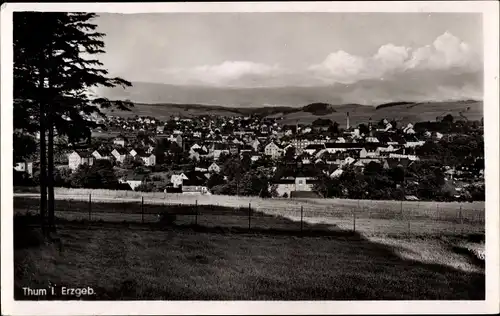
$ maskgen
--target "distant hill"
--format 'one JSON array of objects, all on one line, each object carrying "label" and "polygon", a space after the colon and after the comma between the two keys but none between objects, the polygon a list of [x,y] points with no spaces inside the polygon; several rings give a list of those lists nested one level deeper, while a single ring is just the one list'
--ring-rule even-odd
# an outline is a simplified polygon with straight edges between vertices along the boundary
[{"label": "distant hill", "polygon": [[[422,121],[434,121],[437,117],[449,114],[459,118],[460,113],[471,120],[480,120],[483,116],[483,101],[466,100],[446,101],[439,88],[431,84],[431,78],[439,74],[427,74],[414,83],[421,85],[432,95],[431,102],[422,102],[422,95],[410,94],[406,98],[398,97],[400,101],[384,103],[384,100],[395,100],[394,91],[406,91],[399,80],[385,81],[382,86],[379,80],[365,80],[352,85],[336,84],[332,86],[298,87],[236,88],[227,87],[181,86],[141,82],[134,82],[133,87],[125,89],[115,88],[103,88],[95,91],[98,95],[112,99],[130,100],[137,105],[131,112],[113,111],[114,115],[125,116],[152,116],[164,120],[174,116],[191,117],[201,115],[211,115],[228,116],[241,115],[246,116],[251,114],[256,115],[279,118],[283,124],[312,123],[318,116],[338,122],[341,127],[346,126],[346,112],[349,112],[350,126],[369,121],[370,117],[374,121],[385,118],[403,123]],[[454,83],[473,82],[482,76],[472,74],[453,77]]]},{"label": "distant hill", "polygon": [[393,102],[382,104],[381,104],[377,106],[376,107],[377,110],[383,108],[385,108],[400,105],[413,105],[417,103],[413,102],[406,102],[402,101],[404,102]]},{"label": "distant hill", "polygon": [[308,112],[314,115],[326,115],[331,113],[336,112],[333,105],[325,103],[313,103],[303,107],[302,110],[304,112]]},{"label": "distant hill", "polygon": [[255,115],[265,117],[276,115],[280,116],[300,112],[306,112],[315,115],[325,115],[335,112],[334,105],[323,103],[313,103],[300,108],[296,107],[275,106],[257,107],[231,107],[214,105],[196,104],[184,104],[162,103],[156,104],[134,103],[134,107],[129,111],[114,110],[110,109],[104,111],[109,114],[123,117],[140,116],[150,116],[162,119],[167,119],[172,116],[192,117],[202,115],[235,116],[244,116]]},{"label": "distant hill", "polygon": [[203,115],[232,116],[242,116],[257,115],[265,117],[279,118],[282,124],[293,124],[297,123],[310,124],[319,117],[336,121],[342,127],[346,126],[347,111],[349,114],[350,126],[368,122],[370,118],[375,122],[385,118],[389,120],[395,120],[400,124],[414,123],[421,121],[434,121],[439,117],[450,114],[459,119],[461,114],[469,120],[480,120],[483,116],[483,101],[466,100],[466,101],[432,102],[413,103],[409,102],[395,102],[385,106],[367,106],[356,104],[348,104],[334,105],[323,103],[314,103],[301,107],[280,107],[276,106],[260,107],[232,107],[197,104],[170,104],[166,103],[152,104],[136,103],[132,111],[117,111],[105,110],[108,114],[125,117],[140,116],[151,116],[162,120],[166,120],[173,116],[192,117]]},{"label": "distant hill", "polygon": [[[427,102],[416,103],[404,102],[398,102],[389,106],[380,107],[370,106],[365,106],[357,104],[352,104],[335,106],[336,112],[321,117],[324,119],[329,119],[338,123],[341,127],[346,128],[347,112],[349,112],[349,117],[350,127],[362,123],[367,123],[371,117],[373,122],[377,122],[385,118],[389,120],[395,120],[400,124],[405,124],[423,121],[434,121],[438,118],[450,114],[457,119],[461,119],[460,113],[469,120],[480,120],[483,116],[483,101],[466,100],[468,101]],[[282,124],[293,124],[298,123],[311,124],[317,117],[308,112],[300,111],[298,112],[290,113],[282,116]]]}]

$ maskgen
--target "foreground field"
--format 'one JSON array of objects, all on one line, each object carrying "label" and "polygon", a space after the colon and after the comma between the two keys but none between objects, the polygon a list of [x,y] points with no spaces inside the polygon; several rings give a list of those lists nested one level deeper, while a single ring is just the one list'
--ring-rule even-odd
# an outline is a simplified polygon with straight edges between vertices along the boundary
[{"label": "foreground field", "polygon": [[466,255],[455,253],[452,240],[408,240],[384,239],[373,241],[354,234],[350,237],[303,237],[266,234],[233,234],[196,231],[191,229],[171,228],[167,230],[153,230],[140,225],[112,226],[102,223],[96,226],[74,224],[64,226],[58,231],[63,245],[30,245],[26,242],[34,235],[34,231],[18,230],[15,254],[15,299],[34,299],[23,296],[22,287],[45,287],[49,281],[60,286],[79,287],[92,287],[96,295],[84,297],[39,297],[35,299],[146,300],[377,300],[385,299],[476,300],[485,298],[485,285],[484,268]]}]

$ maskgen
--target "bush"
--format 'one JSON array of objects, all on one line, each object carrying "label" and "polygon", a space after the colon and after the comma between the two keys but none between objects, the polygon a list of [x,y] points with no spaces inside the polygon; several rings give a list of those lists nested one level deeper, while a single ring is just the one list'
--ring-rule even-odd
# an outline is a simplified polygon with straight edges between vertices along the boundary
[{"label": "bush", "polygon": [[153,183],[149,182],[150,183],[145,183],[140,185],[135,188],[135,191],[146,192],[153,192],[157,191],[156,188],[156,187]]}]

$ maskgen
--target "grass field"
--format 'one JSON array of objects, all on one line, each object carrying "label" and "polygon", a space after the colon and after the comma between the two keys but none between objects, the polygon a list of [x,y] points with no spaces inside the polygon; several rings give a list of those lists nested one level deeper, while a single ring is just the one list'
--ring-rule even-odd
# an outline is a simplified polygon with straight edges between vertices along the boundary
[{"label": "grass field", "polygon": [[[197,211],[197,223],[209,226],[227,226],[248,227],[248,208],[252,209],[251,227],[281,227],[282,223],[273,219],[286,218],[294,225],[294,229],[300,228],[301,217],[304,223],[315,225],[323,229],[338,228],[358,231],[368,236],[385,235],[427,235],[483,233],[485,228],[484,215],[484,202],[466,203],[414,202],[384,201],[362,201],[335,199],[292,200],[288,199],[264,199],[244,197],[218,196],[199,196],[156,193],[144,193],[144,222],[156,221],[154,214],[167,210],[181,214],[177,219],[182,223],[192,223],[196,221],[193,214]],[[56,212],[59,216],[79,219],[88,218],[89,206],[89,194],[91,194],[92,205],[90,209],[93,219],[120,221],[125,220],[142,221],[141,192],[125,191],[66,189],[58,189],[55,194],[58,199]],[[21,211],[38,207],[37,195],[18,195],[15,199],[15,208]],[[228,207],[232,210],[222,213],[214,212],[214,207],[218,209]],[[262,214],[268,215],[265,219],[259,218]],[[234,212],[234,208],[239,208],[240,212]]]},{"label": "grass field", "polygon": [[426,299],[433,300],[484,299],[484,267],[469,256],[455,251],[457,240],[435,239],[430,240],[414,239],[402,240],[385,238],[374,241],[355,234],[325,237],[283,235],[260,233],[235,233],[207,231],[176,227],[164,230],[152,229],[139,224],[131,225],[98,223],[90,226],[84,223],[73,223],[58,228],[62,245],[29,243],[39,235],[33,227],[15,225],[15,299],[34,299],[22,296],[22,286],[45,287],[49,281],[59,286],[80,287],[92,287],[96,295],[84,297],[40,297],[36,299],[147,300],[360,300]]}]

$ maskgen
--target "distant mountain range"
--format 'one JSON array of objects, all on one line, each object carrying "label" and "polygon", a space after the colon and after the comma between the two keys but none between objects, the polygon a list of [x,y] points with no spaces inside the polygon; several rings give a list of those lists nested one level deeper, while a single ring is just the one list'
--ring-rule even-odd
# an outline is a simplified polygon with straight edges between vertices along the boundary
[{"label": "distant mountain range", "polygon": [[[95,92],[101,95],[113,99],[128,99],[136,103],[155,104],[161,103],[214,105],[228,107],[249,108],[273,106],[300,107],[313,103],[323,103],[336,105],[354,103],[372,106],[392,102],[412,102],[457,100],[475,98],[479,97],[472,91],[482,91],[482,75],[476,73],[448,75],[444,78],[439,78],[443,74],[429,72],[425,72],[415,76],[396,77],[383,80],[376,79],[364,80],[351,84],[339,84],[319,86],[301,86],[245,88],[227,87],[192,86],[179,86],[167,84],[140,82],[133,82],[133,86],[127,89],[117,88],[102,88]],[[446,87],[435,82],[447,82]]]}]

